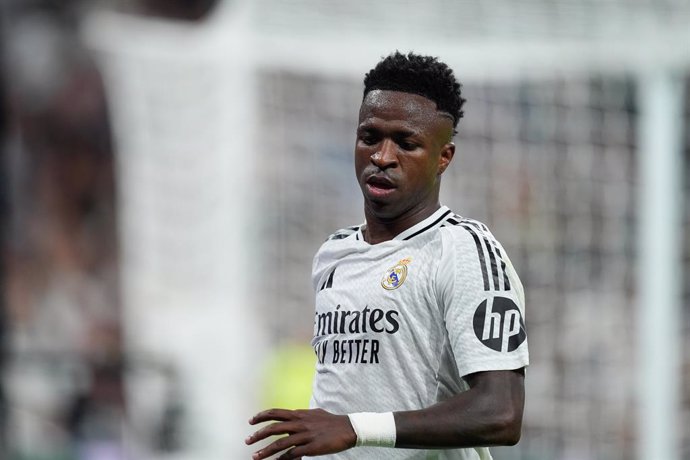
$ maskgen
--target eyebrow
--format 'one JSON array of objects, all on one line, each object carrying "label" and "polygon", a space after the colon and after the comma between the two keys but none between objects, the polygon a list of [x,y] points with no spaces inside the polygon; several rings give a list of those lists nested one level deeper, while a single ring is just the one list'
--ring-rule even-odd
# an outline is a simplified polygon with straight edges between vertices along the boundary
[{"label": "eyebrow", "polygon": [[455,117],[448,112],[439,110],[436,111],[442,116],[449,119],[453,122],[455,122]]},{"label": "eyebrow", "polygon": [[[396,136],[410,137],[423,134],[423,130],[419,129],[416,130],[408,128],[399,128],[401,129],[396,129],[391,133]],[[365,121],[358,125],[357,129],[357,133],[365,131],[372,131],[381,132],[385,130],[379,128],[374,126],[370,122]]]}]

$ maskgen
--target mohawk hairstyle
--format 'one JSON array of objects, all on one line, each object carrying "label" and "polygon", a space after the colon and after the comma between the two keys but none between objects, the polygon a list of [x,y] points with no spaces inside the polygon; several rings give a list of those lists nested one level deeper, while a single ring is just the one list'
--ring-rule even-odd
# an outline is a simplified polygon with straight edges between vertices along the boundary
[{"label": "mohawk hairstyle", "polygon": [[384,58],[371,70],[365,75],[363,99],[371,90],[385,90],[406,92],[423,96],[435,102],[438,110],[448,113],[453,118],[453,127],[457,127],[458,121],[464,114],[462,108],[466,100],[461,97],[461,85],[457,80],[452,70],[444,63],[434,57],[418,55],[411,52],[405,55],[398,51]]}]

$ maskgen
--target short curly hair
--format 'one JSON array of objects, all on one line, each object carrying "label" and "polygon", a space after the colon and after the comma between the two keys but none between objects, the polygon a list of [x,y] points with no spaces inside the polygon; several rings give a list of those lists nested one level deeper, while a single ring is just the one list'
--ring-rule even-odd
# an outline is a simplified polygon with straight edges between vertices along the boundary
[{"label": "short curly hair", "polygon": [[423,96],[435,102],[438,110],[448,113],[453,118],[453,127],[457,127],[458,121],[464,114],[462,108],[466,100],[461,97],[461,85],[457,80],[451,68],[434,57],[415,54],[411,52],[406,55],[397,51],[383,59],[365,75],[363,99],[371,90],[385,90],[406,92]]}]

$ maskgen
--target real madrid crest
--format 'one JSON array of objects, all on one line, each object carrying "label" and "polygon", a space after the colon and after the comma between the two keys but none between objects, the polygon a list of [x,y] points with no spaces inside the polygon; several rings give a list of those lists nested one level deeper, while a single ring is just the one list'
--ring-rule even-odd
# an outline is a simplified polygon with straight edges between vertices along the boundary
[{"label": "real madrid crest", "polygon": [[406,258],[401,260],[394,266],[388,269],[381,281],[381,286],[387,290],[395,290],[403,284],[407,276],[407,265],[411,264],[412,258]]}]

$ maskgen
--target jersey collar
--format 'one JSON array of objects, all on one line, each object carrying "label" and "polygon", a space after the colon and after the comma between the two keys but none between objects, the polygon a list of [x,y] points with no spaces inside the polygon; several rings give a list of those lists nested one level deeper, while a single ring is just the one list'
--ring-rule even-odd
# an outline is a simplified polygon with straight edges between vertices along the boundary
[{"label": "jersey collar", "polygon": [[[440,227],[444,220],[452,215],[452,211],[447,206],[443,205],[430,216],[411,227],[405,230],[393,238],[393,240],[408,240],[418,235],[435,228]],[[358,229],[356,235],[357,240],[364,241],[362,230],[363,224]]]}]

